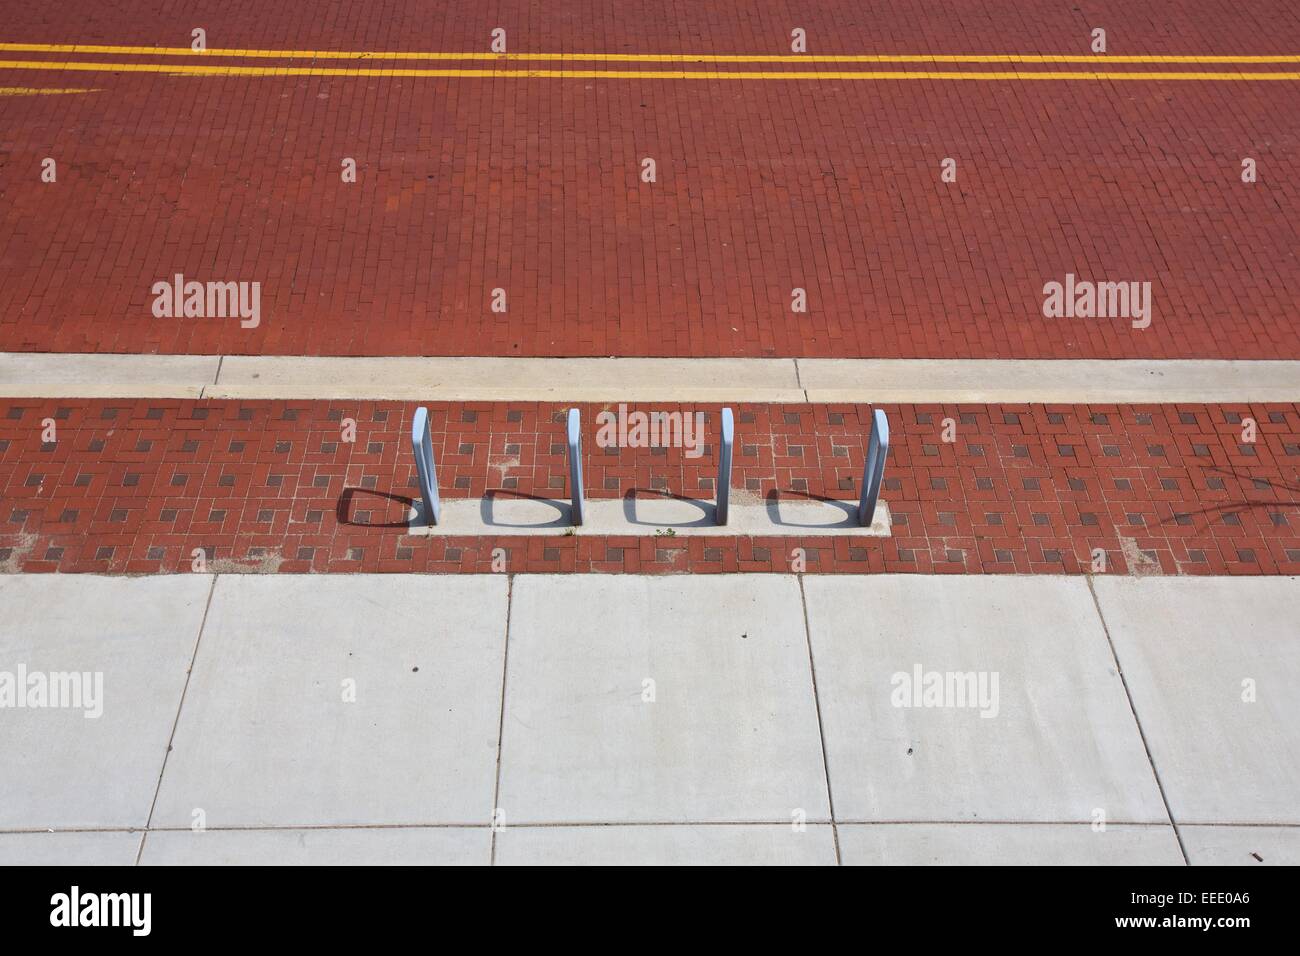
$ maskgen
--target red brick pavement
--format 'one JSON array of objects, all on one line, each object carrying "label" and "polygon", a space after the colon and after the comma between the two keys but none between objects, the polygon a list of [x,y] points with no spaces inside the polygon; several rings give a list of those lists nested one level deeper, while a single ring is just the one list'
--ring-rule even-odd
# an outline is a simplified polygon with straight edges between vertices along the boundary
[{"label": "red brick pavement", "polygon": [[[232,78],[0,70],[0,86],[95,88],[99,93],[0,97],[0,350],[185,353],[754,356],[1300,358],[1297,324],[1300,83],[580,80],[275,77]],[[625,5],[569,0],[543,4],[301,3],[224,0],[172,5],[80,2],[10,5],[0,29],[4,41],[188,45],[191,28],[206,28],[211,46],[322,50],[486,50],[491,28],[506,26],[513,51],[786,53],[790,28],[806,28],[812,53],[1086,53],[1090,28],[1107,28],[1111,53],[1298,53],[1300,8],[1285,0],[1184,0],[1141,8],[1124,0],[932,4],[914,0],[709,4],[661,0]],[[1042,284],[1065,277],[1153,282],[1154,324],[1140,331],[1121,321],[1043,319]],[[262,282],[264,320],[250,331],[234,320],[153,318],[150,286],[179,272],[190,279]],[[657,159],[659,182],[638,181],[641,158]],[[509,313],[489,312],[491,289],[507,290]],[[792,288],[808,290],[809,312],[790,313]],[[1240,182],[1241,159],[1258,160],[1259,182]],[[958,160],[958,182],[939,182],[942,158]],[[58,183],[40,182],[42,158],[57,159]],[[342,158],[357,159],[358,183],[340,182]],[[0,58],[57,59],[54,55],[0,53]]]},{"label": "red brick pavement", "polygon": [[[402,525],[416,484],[408,440],[413,404],[382,402],[16,400],[0,402],[0,570],[168,574],[190,570],[193,549],[202,548],[210,569],[241,572],[489,571],[494,549],[505,548],[509,571],[670,572],[789,571],[792,548],[804,548],[811,572],[1079,573],[1088,570],[1093,548],[1106,550],[1110,573],[1221,574],[1300,574],[1300,405],[888,406],[894,441],[884,494],[894,518],[890,539],[731,537],[562,536],[433,538],[407,535]],[[563,407],[545,404],[438,404],[430,410],[443,496],[476,497],[495,490],[564,498]],[[870,410],[862,406],[737,406],[736,493],[764,497],[774,492],[855,498]],[[596,449],[593,406],[584,406],[587,494],[614,498],[634,489],[659,489],[705,499],[712,496],[713,448],[692,461],[679,449]],[[1257,441],[1242,442],[1245,417],[1257,421]],[[355,443],[340,441],[346,418],[356,420]],[[46,418],[56,425],[56,442],[41,444]],[[943,441],[945,418],[953,419],[956,442]],[[712,424],[718,406],[700,406]]]}]

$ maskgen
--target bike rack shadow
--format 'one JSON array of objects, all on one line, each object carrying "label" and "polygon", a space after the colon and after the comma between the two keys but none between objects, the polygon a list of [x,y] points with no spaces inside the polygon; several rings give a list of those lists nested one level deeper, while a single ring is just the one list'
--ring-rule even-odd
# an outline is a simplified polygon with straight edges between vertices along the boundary
[{"label": "bike rack shadow", "polygon": [[[572,504],[541,496],[533,495],[502,489],[487,490],[480,504],[480,516],[485,526],[497,527],[549,529],[554,528],[566,528],[572,526]],[[542,503],[551,507],[555,512],[555,518],[541,522],[518,522],[501,520],[496,512],[495,505],[498,498],[530,501]]]},{"label": "bike rack shadow", "polygon": [[[772,489],[765,497],[765,505],[769,519],[773,525],[798,528],[823,529],[858,527],[859,502],[842,500],[795,490]],[[830,505],[843,512],[843,520],[810,522],[789,521],[780,514],[781,499],[786,496],[797,497]]]},{"label": "bike rack shadow", "polygon": [[408,512],[416,504],[412,498],[372,489],[345,487],[336,504],[336,522],[342,526],[388,529],[405,528],[409,527],[409,521],[405,520],[395,522],[377,523],[362,523],[351,520],[350,513],[353,500],[356,495],[361,494],[373,496],[402,504]]},{"label": "bike rack shadow", "polygon": [[[623,495],[623,511],[625,520],[631,525],[650,526],[661,528],[678,528],[712,526],[716,525],[716,515],[717,507],[715,503],[655,489],[631,488]],[[698,519],[671,522],[642,520],[637,515],[636,506],[640,492],[658,499],[669,499],[692,505],[700,511],[701,515]]]}]

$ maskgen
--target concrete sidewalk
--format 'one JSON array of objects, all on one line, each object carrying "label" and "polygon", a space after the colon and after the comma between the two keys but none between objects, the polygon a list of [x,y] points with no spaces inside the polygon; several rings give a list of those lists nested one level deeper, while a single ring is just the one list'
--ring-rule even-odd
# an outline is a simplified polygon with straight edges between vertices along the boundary
[{"label": "concrete sidewalk", "polygon": [[[1300,863],[1300,633],[1294,625],[1298,578],[1122,578],[891,576],[191,575],[140,578],[48,575],[0,576],[0,692],[8,674],[49,681],[49,694],[0,711],[0,863],[1027,863]],[[57,673],[102,674],[102,693],[56,709]]]}]

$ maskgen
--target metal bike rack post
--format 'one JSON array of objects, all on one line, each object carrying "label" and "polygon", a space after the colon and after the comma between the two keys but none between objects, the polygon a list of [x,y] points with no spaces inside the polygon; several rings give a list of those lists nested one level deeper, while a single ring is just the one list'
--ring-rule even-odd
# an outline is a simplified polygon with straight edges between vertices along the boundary
[{"label": "metal bike rack post", "polygon": [[416,410],[413,422],[411,439],[413,452],[417,466],[418,478],[423,506],[423,518],[426,525],[435,526],[440,520],[440,502],[435,464],[433,456],[427,408],[421,407]]},{"label": "metal bike rack post", "polygon": [[571,408],[568,413],[567,424],[567,440],[570,490],[572,506],[571,515],[573,526],[583,525],[585,516],[581,454],[580,413],[577,408]]},{"label": "metal bike rack post", "polygon": [[877,409],[873,411],[872,424],[864,469],[858,518],[861,526],[871,525],[878,500],[889,448],[889,429],[887,419],[883,410]]},{"label": "metal bike rack post", "polygon": [[716,524],[724,527],[728,521],[734,441],[734,419],[732,408],[722,408],[721,418],[719,462],[716,486]]}]

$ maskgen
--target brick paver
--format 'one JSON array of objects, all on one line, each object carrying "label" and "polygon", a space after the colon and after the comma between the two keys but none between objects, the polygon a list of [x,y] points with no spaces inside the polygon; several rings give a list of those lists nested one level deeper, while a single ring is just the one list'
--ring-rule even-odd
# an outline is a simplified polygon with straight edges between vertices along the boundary
[{"label": "brick paver", "polygon": [[[683,572],[790,571],[792,548],[805,548],[809,572],[1077,573],[1089,571],[1094,547],[1107,551],[1107,573],[1300,574],[1300,406],[1049,406],[886,406],[894,437],[884,494],[894,518],[889,539],[563,536],[432,538],[406,535],[403,523],[417,485],[408,440],[414,404],[380,402],[136,401],[52,402],[0,401],[0,569],[168,574],[190,570],[193,549],[202,548],[210,569],[233,571],[487,571],[495,548],[506,549],[510,571]],[[432,404],[430,413],[443,497],[479,497],[495,489],[561,498],[566,496],[562,406],[527,404]],[[763,497],[776,493],[855,499],[871,409],[861,406],[736,406],[735,495]],[[602,498],[645,488],[710,499],[715,468],[713,446],[693,460],[680,449],[596,448],[594,406],[583,406],[587,493]],[[56,443],[42,444],[44,419],[55,421]],[[355,443],[341,441],[346,418],[356,421]],[[718,406],[700,406],[712,436]],[[1256,421],[1256,442],[1242,441],[1248,418]],[[955,442],[943,441],[948,418]]]},{"label": "brick paver", "polygon": [[[188,353],[980,357],[1300,357],[1295,310],[1300,82],[1014,82],[452,78],[212,77],[0,70],[2,86],[96,89],[96,93],[0,96],[0,350]],[[588,1],[448,6],[401,2],[333,7],[237,1],[182,9],[138,2],[26,4],[7,12],[0,40],[187,46],[192,28],[206,28],[209,46],[312,50],[487,51],[491,28],[505,26],[512,51],[647,53],[788,53],[791,28],[807,29],[811,53],[1087,53],[1091,27],[1107,28],[1111,54],[1280,54],[1300,52],[1300,12],[1290,3],[1194,0],[1142,10],[1127,2],[930,4],[912,0],[868,7],[856,2],[701,4],[655,0],[629,8]],[[1070,274],[1097,281],[1151,281],[1154,318],[1147,330],[1116,320],[1043,318],[1042,286]],[[251,330],[230,319],[155,319],[150,287],[179,273],[189,279],[262,283],[262,324]],[[63,54],[0,52],[0,59],[60,60]],[[1258,183],[1241,182],[1242,158],[1258,161]],[[957,159],[958,182],[940,182],[940,162]],[[639,181],[644,157],[657,160],[658,182]],[[340,182],[343,158],[357,160],[358,182]],[[807,289],[808,312],[791,312],[792,289]],[[57,183],[40,181],[43,158],[57,160]],[[489,310],[494,288],[506,290],[508,313]]]}]

